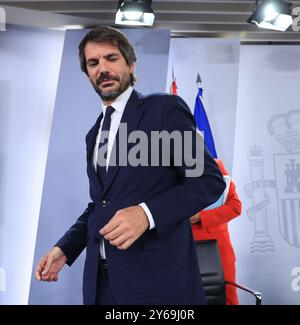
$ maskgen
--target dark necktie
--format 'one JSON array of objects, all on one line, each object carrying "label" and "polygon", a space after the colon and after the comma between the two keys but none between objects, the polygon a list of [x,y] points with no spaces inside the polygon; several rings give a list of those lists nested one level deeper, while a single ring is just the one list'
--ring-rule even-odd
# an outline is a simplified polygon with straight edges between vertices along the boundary
[{"label": "dark necktie", "polygon": [[[104,181],[106,176],[106,168],[107,154],[108,136],[110,129],[111,120],[111,116],[112,114],[115,110],[112,106],[108,106],[106,109],[105,116],[103,121],[100,139],[98,150],[97,169],[97,174],[99,178],[102,182],[104,185]],[[105,150],[104,158],[103,156],[103,150]],[[106,151],[103,147],[106,146]]]}]

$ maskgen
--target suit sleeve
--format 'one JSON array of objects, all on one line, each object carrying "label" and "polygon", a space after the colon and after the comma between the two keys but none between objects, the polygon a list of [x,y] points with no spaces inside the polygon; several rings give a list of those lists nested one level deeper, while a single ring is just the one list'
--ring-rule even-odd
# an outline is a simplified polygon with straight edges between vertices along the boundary
[{"label": "suit sleeve", "polygon": [[[174,96],[170,96],[164,108],[163,123],[163,129],[171,133],[174,131],[179,131],[183,137],[186,131],[191,135],[192,143],[189,154],[183,154],[181,164],[177,164],[171,167],[176,169],[178,176],[178,184],[170,188],[145,202],[152,214],[158,235],[163,237],[168,235],[177,224],[193,215],[216,201],[224,191],[225,187],[225,183],[222,175],[217,165],[204,144],[202,146],[203,155],[196,155],[198,148],[196,148],[196,138],[201,137],[196,130],[195,122],[194,118],[185,102],[180,97]],[[193,177],[187,177],[187,171],[191,171],[191,161],[185,158],[192,156],[196,157],[196,165],[202,166],[203,172],[201,176]],[[170,151],[171,158],[174,162],[177,158],[174,146]],[[182,140],[182,152],[188,152],[188,146]]]},{"label": "suit sleeve", "polygon": [[61,248],[67,258],[67,263],[70,267],[73,263],[81,253],[87,244],[87,222],[90,214],[94,208],[94,203],[91,202],[83,213],[70,228],[63,236],[55,245]]}]

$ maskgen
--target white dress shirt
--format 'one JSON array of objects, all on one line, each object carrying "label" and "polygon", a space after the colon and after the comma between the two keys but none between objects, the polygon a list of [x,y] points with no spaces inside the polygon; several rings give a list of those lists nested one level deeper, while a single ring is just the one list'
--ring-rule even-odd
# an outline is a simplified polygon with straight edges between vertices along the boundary
[{"label": "white dress shirt", "polygon": [[[120,95],[117,98],[111,105],[115,110],[111,115],[111,119],[109,135],[108,140],[107,153],[106,170],[107,172],[110,157],[114,142],[118,129],[125,107],[134,88],[130,87]],[[97,170],[97,165],[98,149],[100,141],[102,126],[104,118],[103,118],[102,118],[97,135],[96,140],[93,157],[93,164],[96,172]],[[149,229],[153,229],[155,226],[153,218],[151,212],[147,206],[144,202],[140,204],[147,216],[149,223]],[[104,240],[102,239],[100,243],[100,254],[101,258],[106,258],[105,251]],[[107,106],[102,105],[103,111],[103,117],[105,116]]]}]

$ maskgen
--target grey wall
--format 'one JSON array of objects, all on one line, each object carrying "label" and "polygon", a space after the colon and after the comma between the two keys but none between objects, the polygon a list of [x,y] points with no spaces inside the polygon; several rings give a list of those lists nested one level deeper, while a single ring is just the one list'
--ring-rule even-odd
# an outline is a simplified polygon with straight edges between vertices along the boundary
[{"label": "grey wall", "polygon": [[[243,215],[230,223],[230,229],[237,257],[238,280],[246,285],[262,291],[264,304],[300,304],[300,176],[300,105],[298,99],[300,80],[300,46],[241,46],[238,105],[237,109],[233,177],[237,185],[237,189],[243,204]],[[243,303],[252,302],[249,298],[244,295],[240,297]],[[289,180],[293,184],[289,190]]]},{"label": "grey wall", "polygon": [[7,31],[0,33],[0,304],[27,304],[35,244],[42,190],[53,109],[64,35],[62,32],[38,29],[7,26]]},{"label": "grey wall", "polygon": [[[34,264],[45,254],[82,212],[89,201],[86,171],[85,150],[84,137],[100,113],[101,108],[100,99],[95,93],[86,77],[80,70],[78,56],[78,45],[87,30],[66,32],[53,122],[40,215],[37,241]],[[139,79],[135,88],[145,94],[156,91],[162,92],[165,88],[166,81],[170,38],[169,31],[159,30],[131,30],[124,30],[135,47],[138,59],[136,72]],[[71,269],[67,267],[61,272],[60,281],[54,284],[40,283],[32,279],[29,303],[34,304],[82,304],[82,295],[81,291],[84,254],[74,263]]]}]

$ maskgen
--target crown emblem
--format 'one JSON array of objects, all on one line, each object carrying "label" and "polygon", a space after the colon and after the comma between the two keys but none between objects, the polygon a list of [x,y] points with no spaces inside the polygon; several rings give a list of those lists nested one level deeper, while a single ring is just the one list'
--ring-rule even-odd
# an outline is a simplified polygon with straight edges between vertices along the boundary
[{"label": "crown emblem", "polygon": [[258,145],[256,143],[248,149],[249,156],[262,156],[263,151],[262,147]]},{"label": "crown emblem", "polygon": [[280,143],[285,147],[287,151],[293,153],[300,152],[300,110],[292,110],[285,114],[280,114],[276,115],[269,120],[268,125],[268,130],[271,136],[272,136]]}]

